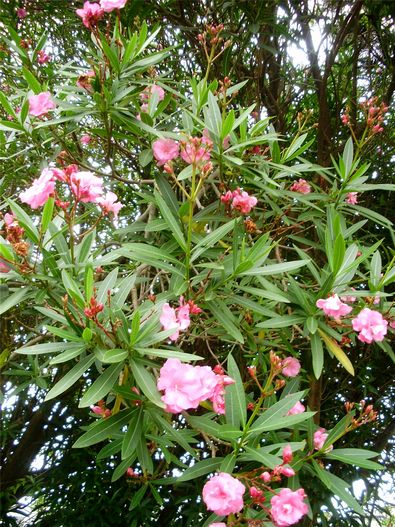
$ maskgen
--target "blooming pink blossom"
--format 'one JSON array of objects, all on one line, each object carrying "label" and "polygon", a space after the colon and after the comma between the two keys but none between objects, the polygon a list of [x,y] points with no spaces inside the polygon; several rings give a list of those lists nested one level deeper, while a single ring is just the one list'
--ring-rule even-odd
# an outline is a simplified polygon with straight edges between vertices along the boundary
[{"label": "blooming pink blossom", "polygon": [[224,397],[225,393],[225,386],[236,383],[233,379],[228,376],[224,375],[217,375],[217,383],[214,389],[213,393],[210,398],[213,404],[214,411],[218,414],[225,414],[225,401]]},{"label": "blooming pink blossom", "polygon": [[356,192],[351,192],[347,194],[346,199],[346,203],[350,204],[354,204],[353,205],[358,203],[358,198],[357,200],[358,193]]},{"label": "blooming pink blossom", "polygon": [[197,408],[201,401],[203,401],[211,397],[217,384],[217,377],[210,367],[206,366],[202,367],[182,363],[177,359],[168,359],[162,367],[160,373],[157,383],[158,390],[164,390],[165,394],[160,398],[166,405],[166,411],[173,413],[178,413],[184,410]]},{"label": "blooming pink blossom", "polygon": [[[314,449],[318,450],[322,449],[327,439],[328,435],[328,434],[324,428],[319,428],[319,429],[315,431],[313,437],[313,441]],[[327,452],[333,449],[333,445],[332,445],[325,451]]]},{"label": "blooming pink blossom", "polygon": [[91,141],[92,138],[91,137],[89,134],[85,134],[81,136],[80,140],[81,144],[86,145],[88,145]]},{"label": "blooming pink blossom", "polygon": [[162,325],[164,330],[175,329],[174,333],[169,337],[171,341],[176,341],[179,336],[179,332],[184,330],[188,328],[190,324],[190,309],[189,304],[182,305],[176,309],[172,308],[168,303],[165,303],[162,308],[162,311],[160,317],[160,322]]},{"label": "blooming pink blossom", "polygon": [[5,213],[4,216],[4,221],[7,227],[9,227],[17,224],[17,221],[15,215],[12,213]]},{"label": "blooming pink blossom", "polygon": [[97,3],[90,3],[89,1],[85,1],[82,9],[77,9],[76,12],[77,15],[82,18],[83,25],[89,29],[93,26],[97,24],[97,22],[101,19],[104,14],[104,9]]},{"label": "blooming pink blossom", "polygon": [[308,512],[308,505],[303,501],[306,496],[304,489],[300,489],[293,491],[287,488],[282,488],[279,493],[271,498],[271,505],[272,507],[271,512],[272,518],[277,527],[287,527],[296,523]]},{"label": "blooming pink blossom", "polygon": [[227,527],[225,523],[221,522],[216,522],[211,524],[207,527]]},{"label": "blooming pink blossom", "polygon": [[50,92],[42,92],[37,95],[33,95],[28,98],[29,104],[29,113],[37,117],[43,116],[53,109],[56,108],[56,104],[51,100],[51,96]]},{"label": "blooming pink blossom", "polygon": [[221,516],[240,512],[243,507],[243,495],[245,491],[245,486],[237,479],[226,473],[219,473],[211,478],[203,487],[203,498],[208,510],[212,511],[216,514]]},{"label": "blooming pink blossom", "polygon": [[239,189],[233,192],[233,200],[231,206],[234,209],[239,211],[243,214],[248,214],[257,203],[258,199],[253,196],[251,196],[246,192]]},{"label": "blooming pink blossom", "polygon": [[18,8],[17,11],[17,17],[20,19],[24,19],[27,15],[27,10],[23,8]]},{"label": "blooming pink blossom", "polygon": [[106,12],[111,12],[116,9],[119,9],[124,7],[127,1],[128,0],[100,0],[100,5],[102,9]]},{"label": "blooming pink blossom", "polygon": [[165,96],[165,92],[162,87],[154,84],[150,86],[147,86],[140,94],[140,99],[144,101],[148,101],[153,93],[157,94],[159,102],[163,100]]},{"label": "blooming pink blossom", "polygon": [[225,193],[225,194],[221,196],[221,202],[226,204],[233,200],[233,192],[229,190]]},{"label": "blooming pink blossom", "polygon": [[44,50],[40,50],[37,55],[38,57],[38,59],[37,60],[40,65],[44,64],[50,61],[51,59],[50,55],[45,52]]},{"label": "blooming pink blossom", "polygon": [[305,407],[302,403],[298,402],[287,412],[286,416],[287,415],[294,415],[302,413],[305,411]]},{"label": "blooming pink blossom", "polygon": [[86,171],[79,171],[71,173],[70,180],[71,189],[75,196],[77,201],[88,202],[97,202],[98,199],[102,197],[103,192],[102,185],[102,180],[94,175],[90,172]]},{"label": "blooming pink blossom", "polygon": [[388,323],[379,312],[372,310],[368,308],[364,308],[352,322],[352,326],[354,331],[358,332],[358,339],[362,342],[369,343],[369,344],[375,341],[381,342],[386,334]]},{"label": "blooming pink blossom", "polygon": [[97,199],[96,201],[100,206],[105,214],[113,213],[115,219],[118,219],[118,214],[123,205],[117,201],[118,199],[115,193],[110,191],[104,196]]},{"label": "blooming pink blossom", "polygon": [[281,364],[282,368],[282,374],[288,377],[294,377],[298,375],[301,368],[301,364],[300,364],[299,360],[293,357],[286,357],[286,358],[282,360]]},{"label": "blooming pink blossom", "polygon": [[54,175],[52,170],[46,167],[42,172],[39,178],[34,180],[32,186],[27,189],[21,193],[19,197],[21,201],[28,204],[33,210],[45,204],[49,197],[54,194],[55,186],[55,180]]},{"label": "blooming pink blossom", "polygon": [[300,178],[297,182],[295,182],[291,185],[290,190],[294,192],[298,192],[303,194],[307,194],[311,192],[311,187],[308,182],[304,179]]},{"label": "blooming pink blossom", "polygon": [[319,308],[323,310],[326,315],[331,316],[338,320],[339,318],[348,314],[352,311],[352,307],[346,304],[341,301],[337,294],[332,294],[329,298],[325,299],[321,299],[317,300],[316,305]]},{"label": "blooming pink blossom", "polygon": [[155,141],[152,146],[153,150],[153,154],[158,163],[159,166],[163,165],[168,162],[178,157],[179,153],[179,144],[175,141],[171,139],[166,138],[162,138]]}]

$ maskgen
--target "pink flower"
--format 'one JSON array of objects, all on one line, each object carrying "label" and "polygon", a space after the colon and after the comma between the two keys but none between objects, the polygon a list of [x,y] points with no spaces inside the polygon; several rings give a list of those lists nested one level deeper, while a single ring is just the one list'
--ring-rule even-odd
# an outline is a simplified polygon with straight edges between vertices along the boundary
[{"label": "pink flower", "polygon": [[346,203],[351,204],[357,204],[358,202],[357,198],[358,194],[357,192],[351,192],[347,194],[346,199]]},{"label": "pink flower", "polygon": [[225,523],[221,522],[216,522],[211,524],[207,527],[227,527]]},{"label": "pink flower", "polygon": [[17,17],[21,19],[24,19],[27,15],[27,10],[23,8],[18,8],[17,11]]},{"label": "pink flower", "polygon": [[86,145],[88,145],[91,141],[92,138],[91,137],[89,134],[85,134],[81,136],[80,140],[81,144]]},{"label": "pink flower", "polygon": [[311,192],[311,188],[308,182],[304,179],[299,179],[298,181],[293,183],[290,188],[290,190],[294,192],[298,192],[303,194],[307,194]]},{"label": "pink flower", "polygon": [[56,108],[56,104],[51,100],[51,96],[50,92],[42,92],[37,95],[33,95],[28,98],[29,104],[29,113],[34,116],[39,117],[48,113],[52,109]]},{"label": "pink flower", "polygon": [[226,204],[233,200],[233,192],[229,190],[225,193],[225,194],[221,196],[221,202]]},{"label": "pink flower", "polygon": [[46,63],[50,61],[51,59],[50,55],[48,55],[45,51],[41,50],[38,53],[38,63],[41,65]]},{"label": "pink flower", "polygon": [[348,314],[352,311],[352,307],[349,306],[341,301],[337,294],[332,294],[329,298],[325,299],[321,299],[317,300],[316,305],[319,308],[323,310],[326,315],[331,316],[338,320],[339,318]]},{"label": "pink flower", "polygon": [[100,5],[102,9],[106,12],[111,12],[115,9],[119,9],[124,7],[126,3],[127,0],[100,0]]},{"label": "pink flower", "polygon": [[267,483],[271,480],[271,476],[269,472],[268,471],[264,471],[259,477],[266,483]]},{"label": "pink flower", "polygon": [[201,161],[208,161],[210,158],[210,153],[212,146],[212,141],[208,138],[203,136],[202,138],[194,137],[190,137],[187,142],[182,142],[181,156],[184,161],[189,164],[195,164]]},{"label": "pink flower", "polygon": [[349,116],[347,114],[343,114],[341,117],[341,120],[344,125],[348,125],[350,121]]},{"label": "pink flower", "polygon": [[[315,431],[313,437],[313,441],[314,449],[318,450],[322,449],[327,439],[328,435],[328,434],[324,428],[319,428],[319,429]],[[328,452],[333,449],[333,445],[332,445],[324,452]]]},{"label": "pink flower", "polygon": [[115,219],[118,219],[118,214],[123,205],[117,201],[118,199],[115,193],[110,191],[104,196],[97,199],[96,201],[100,206],[105,214],[113,213]]},{"label": "pink flower", "polygon": [[283,475],[287,477],[292,477],[296,474],[293,468],[289,467],[281,467],[280,472]]},{"label": "pink flower", "polygon": [[129,477],[134,478],[138,476],[135,472],[133,468],[132,467],[128,467],[128,469],[126,471],[126,476]]},{"label": "pink flower", "polygon": [[214,390],[217,384],[217,377],[210,367],[206,366],[202,367],[198,366],[194,366],[182,363],[177,359],[168,359],[160,370],[160,376],[157,382],[158,390],[164,390],[165,394],[160,399],[166,404],[166,411],[173,413],[178,413],[184,410],[193,409],[197,408],[201,401],[205,400],[212,396]]},{"label": "pink flower", "polygon": [[89,1],[85,1],[82,9],[77,9],[76,12],[77,15],[82,18],[83,23],[89,30],[93,26],[97,24],[97,22],[101,19],[104,14],[104,9],[99,4],[95,3],[90,3]]},{"label": "pink flower", "polygon": [[395,329],[395,320],[394,320],[389,323],[391,324],[389,324],[392,329]]},{"label": "pink flower", "polygon": [[28,204],[33,210],[45,204],[49,197],[54,194],[55,186],[55,180],[54,175],[52,170],[46,167],[42,172],[39,178],[34,180],[32,186],[27,189],[19,195],[21,201]]},{"label": "pink flower", "polygon": [[77,201],[88,202],[97,202],[98,199],[102,197],[103,192],[102,185],[102,180],[91,173],[91,172],[85,171],[71,173],[70,180],[71,189],[75,196]]},{"label": "pink flower", "polygon": [[188,328],[190,324],[190,320],[189,316],[190,312],[190,308],[188,304],[183,305],[176,309],[172,308],[168,303],[165,303],[162,308],[161,316],[159,320],[162,325],[164,330],[175,329],[174,333],[169,337],[171,341],[176,341],[179,336],[179,332]]},{"label": "pink flower", "polygon": [[140,99],[144,101],[148,101],[151,95],[155,93],[158,95],[158,100],[161,101],[163,100],[165,96],[165,92],[162,87],[159,86],[154,84],[155,85],[147,86],[140,94]]},{"label": "pink flower", "polygon": [[298,375],[301,368],[301,364],[300,364],[299,360],[293,357],[286,357],[286,358],[282,360],[281,364],[282,368],[282,374],[288,377],[294,377]]},{"label": "pink flower", "polygon": [[386,334],[388,323],[379,312],[372,310],[368,308],[364,308],[352,322],[353,330],[359,333],[358,338],[361,342],[369,343],[369,344],[375,341],[381,342]]},{"label": "pink flower", "polygon": [[166,138],[162,138],[155,141],[152,146],[153,150],[153,154],[158,163],[159,166],[163,165],[168,162],[178,157],[179,153],[179,144],[175,141],[171,139]]},{"label": "pink flower", "polygon": [[[355,302],[357,298],[355,296],[349,295],[344,295],[346,296],[341,296],[340,299],[343,302],[347,302],[351,303]],[[355,291],[355,288],[351,288],[351,290]]]},{"label": "pink flower", "polygon": [[272,505],[271,513],[273,520],[277,527],[287,527],[296,523],[308,512],[308,505],[303,501],[306,496],[304,489],[300,489],[293,491],[287,488],[282,488],[279,493],[271,498],[271,507]]},{"label": "pink flower", "polygon": [[12,213],[5,213],[4,216],[4,221],[7,227],[17,225],[17,221],[15,215]]},{"label": "pink flower", "polygon": [[96,75],[94,71],[93,70],[89,70],[84,73],[77,78],[76,85],[80,88],[87,90],[85,91],[92,92],[93,90],[92,83],[92,79],[96,77]]},{"label": "pink flower", "polygon": [[258,199],[253,196],[251,196],[246,192],[239,189],[233,192],[233,200],[231,206],[234,209],[239,211],[243,214],[248,214],[257,203]]},{"label": "pink flower", "polygon": [[224,397],[225,393],[225,386],[236,383],[233,379],[228,376],[224,375],[216,375],[217,379],[217,383],[215,387],[212,395],[210,398],[213,404],[214,411],[218,414],[225,415],[225,401]]},{"label": "pink flower", "polygon": [[286,464],[291,462],[293,458],[292,449],[290,445],[286,445],[283,450],[282,456],[283,458],[283,463]]},{"label": "pink flower", "polygon": [[212,477],[203,487],[203,500],[209,510],[220,516],[236,513],[241,511],[243,507],[243,495],[245,491],[245,486],[237,479],[226,473],[220,473]]},{"label": "pink flower", "polygon": [[299,402],[297,402],[287,413],[286,415],[294,415],[302,413],[305,411],[305,408],[303,404]]}]

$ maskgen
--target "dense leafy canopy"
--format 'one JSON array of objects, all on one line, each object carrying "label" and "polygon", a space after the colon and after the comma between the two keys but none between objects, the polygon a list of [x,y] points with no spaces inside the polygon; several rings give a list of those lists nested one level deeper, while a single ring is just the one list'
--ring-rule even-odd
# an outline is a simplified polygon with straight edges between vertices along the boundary
[{"label": "dense leafy canopy", "polygon": [[[270,502],[274,488],[305,489],[310,509],[299,525],[376,525],[391,525],[391,509],[387,502],[394,458],[393,320],[394,249],[392,104],[395,87],[394,3],[390,1],[194,1],[128,1],[123,9],[106,14],[88,29],[75,12],[82,3],[71,1],[17,3],[3,0],[0,24],[0,124],[1,208],[0,283],[2,402],[1,521],[10,526],[26,513],[28,525],[206,525],[215,520],[200,495],[210,473],[231,473],[247,486],[263,488],[265,503],[246,492],[244,513],[221,519],[231,525],[271,525]],[[215,369],[218,379],[224,372],[235,382],[223,387],[226,413],[217,410],[213,393],[181,411],[167,412],[162,398],[170,395],[156,383],[168,358]],[[355,320],[364,308],[384,316],[386,335],[363,341]],[[258,474],[280,467],[285,445],[292,444],[294,477],[275,476],[266,487]],[[333,293],[345,298],[351,313],[336,318],[316,305]],[[45,179],[50,192],[36,208],[42,186],[22,196],[47,167],[59,169]],[[33,116],[31,97],[47,91],[56,108]],[[107,191],[115,193],[122,207],[116,220],[113,202],[94,197],[95,176]],[[285,376],[281,359],[296,357],[303,367],[298,376]],[[320,426],[330,432],[323,447],[314,449],[314,434]],[[301,400],[307,412],[286,415]],[[83,195],[80,173],[90,172]],[[163,318],[166,303],[171,324]]]}]

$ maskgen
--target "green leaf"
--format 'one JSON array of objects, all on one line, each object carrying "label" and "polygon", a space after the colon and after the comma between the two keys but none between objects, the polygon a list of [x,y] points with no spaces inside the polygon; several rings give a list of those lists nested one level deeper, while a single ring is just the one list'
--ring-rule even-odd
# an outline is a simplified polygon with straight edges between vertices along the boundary
[{"label": "green leaf", "polygon": [[330,459],[334,459],[345,463],[350,464],[364,468],[374,470],[381,470],[385,467],[375,462],[369,460],[373,457],[377,457],[381,454],[369,450],[349,448],[345,448],[343,449],[335,449],[328,453],[325,457]]},{"label": "green leaf", "polygon": [[273,455],[268,453],[262,448],[258,449],[254,449],[247,446],[245,448],[245,453],[240,455],[239,459],[243,461],[256,461],[261,464],[273,470],[276,466],[281,465],[282,461],[279,457]]},{"label": "green leaf", "polygon": [[205,250],[215,245],[219,241],[223,239],[225,235],[233,229],[235,225],[236,220],[231,220],[218,228],[206,236],[201,240],[197,243],[192,252],[191,261],[192,262],[202,254],[206,251]]},{"label": "green leaf", "polygon": [[12,199],[6,200],[9,204],[12,211],[16,216],[21,227],[25,229],[26,233],[29,238],[33,243],[38,244],[39,242],[39,234],[37,229],[29,215],[16,203]]},{"label": "green leaf", "polygon": [[95,355],[88,355],[77,363],[62,379],[58,381],[48,393],[45,398],[45,402],[56,397],[65,391],[73,385],[90,367],[93,363],[95,359]]},{"label": "green leaf", "polygon": [[123,364],[119,364],[117,363],[107,368],[94,382],[88,389],[84,394],[79,403],[79,408],[87,407],[95,403],[100,400],[105,396],[106,396],[113,386],[118,378],[120,372],[122,368]]},{"label": "green leaf", "polygon": [[350,174],[351,169],[353,164],[353,159],[354,155],[353,148],[353,142],[352,137],[349,137],[349,138],[346,143],[343,154],[344,166],[345,168],[344,179],[347,179]]},{"label": "green leaf", "polygon": [[251,432],[258,433],[269,430],[273,430],[282,428],[282,425],[288,417],[294,417],[290,416],[285,417],[288,411],[305,395],[305,391],[300,391],[293,394],[288,395],[265,411],[257,418],[250,429]]},{"label": "green leaf", "polygon": [[125,425],[130,421],[131,417],[137,410],[134,408],[132,409],[125,409],[107,418],[103,418],[98,421],[73,444],[73,448],[84,448],[100,442],[111,437],[114,433],[118,432],[121,427]]},{"label": "green leaf", "polygon": [[82,353],[85,349],[84,347],[79,347],[81,348],[76,348],[74,349],[72,348],[61,353],[50,360],[49,363],[51,365],[63,363],[73,359]]},{"label": "green leaf", "polygon": [[132,372],[139,387],[146,396],[149,399],[156,405],[164,409],[165,404],[161,401],[154,377],[148,371],[144,365],[140,362],[136,360],[132,360],[130,364]]},{"label": "green leaf", "polygon": [[320,329],[318,331],[325,343],[328,349],[338,360],[342,365],[351,375],[355,375],[354,369],[352,364],[346,355],[336,342]]},{"label": "green leaf", "polygon": [[156,201],[162,215],[179,246],[186,252],[186,242],[179,223],[173,215],[169,208],[157,190],[154,191]]},{"label": "green leaf", "polygon": [[274,329],[292,326],[298,324],[303,323],[306,319],[306,317],[302,315],[279,315],[278,317],[272,318],[265,321],[257,324],[256,326],[262,328]]},{"label": "green leaf", "polygon": [[353,412],[349,412],[339,421],[336,423],[335,427],[328,432],[328,436],[323,446],[323,451],[329,446],[337,441],[341,437],[343,436],[346,430],[351,423],[355,413],[353,410]]},{"label": "green leaf", "polygon": [[236,383],[229,385],[225,388],[225,397],[226,419],[228,423],[236,427],[245,426],[247,417],[246,401],[245,396],[245,391],[238,367],[232,355],[228,354],[228,364],[227,362],[228,369],[227,373]]},{"label": "green leaf", "polygon": [[192,480],[215,471],[221,464],[225,460],[221,457],[216,457],[214,458],[208,458],[198,462],[194,465],[186,470],[185,470],[183,474],[177,478],[177,484],[183,482]]},{"label": "green leaf", "polygon": [[26,287],[17,290],[0,303],[0,315],[12,308],[23,300],[30,290],[28,287]]},{"label": "green leaf", "polygon": [[118,267],[112,270],[99,285],[96,297],[98,303],[106,303],[108,291],[110,291],[115,286],[118,275]]},{"label": "green leaf", "polygon": [[335,240],[332,261],[332,271],[335,276],[342,266],[345,253],[345,244],[344,239],[341,232],[339,233]]},{"label": "green leaf", "polygon": [[207,305],[215,319],[223,326],[226,332],[238,342],[244,343],[244,338],[237,326],[236,320],[232,313],[223,301],[217,300],[216,302],[212,301],[206,302]]},{"label": "green leaf", "polygon": [[38,94],[43,91],[41,85],[30,71],[24,66],[22,68],[23,75],[30,89],[36,94]]},{"label": "green leaf", "polygon": [[323,367],[324,361],[324,357],[322,341],[320,337],[317,333],[313,333],[315,334],[310,334],[311,351],[312,357],[312,362],[314,375],[318,380],[321,375]]},{"label": "green leaf", "polygon": [[133,415],[128,427],[127,433],[124,437],[122,444],[122,459],[128,458],[133,454],[137,447],[137,444],[142,434],[142,430],[144,411],[142,405],[134,415]]},{"label": "green leaf", "polygon": [[200,360],[203,360],[204,358],[200,356],[188,353],[181,352],[173,349],[165,349],[149,348],[145,348],[135,347],[134,350],[142,355],[147,355],[155,357],[168,358],[174,358],[184,362],[188,362]]},{"label": "green leaf", "polygon": [[345,502],[345,503],[359,514],[365,517],[365,512],[356,500],[347,490],[350,485],[346,482],[328,471],[324,470],[315,462],[314,462],[313,466],[317,475],[327,488]]},{"label": "green leaf", "polygon": [[378,250],[373,255],[371,262],[370,271],[370,278],[372,285],[376,287],[380,282],[381,281],[382,263],[381,256]]},{"label": "green leaf", "polygon": [[231,474],[232,474],[233,471],[235,467],[237,457],[234,453],[226,456],[223,460],[218,470],[220,472],[225,472]]},{"label": "green leaf", "polygon": [[104,363],[118,363],[122,362],[128,357],[129,353],[129,351],[127,350],[115,348],[116,349],[109,349],[105,351],[100,360]]},{"label": "green leaf", "polygon": [[41,226],[41,233],[44,234],[47,230],[49,224],[52,219],[53,212],[54,206],[54,198],[50,197],[47,201],[44,206],[42,217]]},{"label": "green leaf", "polygon": [[70,350],[81,350],[85,348],[84,343],[78,342],[50,342],[52,343],[38,344],[19,348],[15,351],[19,354],[29,355],[44,354],[56,353],[61,351]]},{"label": "green leaf", "polygon": [[76,302],[81,309],[84,309],[85,305],[85,301],[82,294],[79,289],[77,283],[70,276],[67,271],[63,269],[61,274],[63,283],[65,288],[68,293]]},{"label": "green leaf", "polygon": [[256,275],[260,276],[271,275],[279,274],[296,270],[306,265],[309,260],[296,260],[289,262],[284,262],[276,264],[268,265],[263,267],[255,268],[246,271],[241,274],[244,276],[252,276]]}]

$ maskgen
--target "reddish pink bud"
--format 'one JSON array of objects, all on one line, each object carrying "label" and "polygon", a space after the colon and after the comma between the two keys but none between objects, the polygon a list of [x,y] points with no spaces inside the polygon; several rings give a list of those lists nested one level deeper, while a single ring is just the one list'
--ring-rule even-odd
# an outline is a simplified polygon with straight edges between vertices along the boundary
[{"label": "reddish pink bud", "polygon": [[282,467],[281,470],[281,474],[287,477],[291,477],[295,475],[295,470],[290,467]]},{"label": "reddish pink bud", "polygon": [[271,478],[271,476],[269,472],[268,471],[264,471],[259,477],[266,483],[270,482]]},{"label": "reddish pink bud", "polygon": [[290,445],[286,445],[283,450],[283,463],[286,464],[291,462],[293,458],[292,449]]}]

